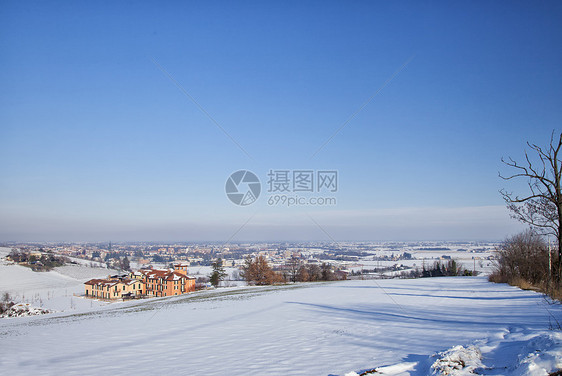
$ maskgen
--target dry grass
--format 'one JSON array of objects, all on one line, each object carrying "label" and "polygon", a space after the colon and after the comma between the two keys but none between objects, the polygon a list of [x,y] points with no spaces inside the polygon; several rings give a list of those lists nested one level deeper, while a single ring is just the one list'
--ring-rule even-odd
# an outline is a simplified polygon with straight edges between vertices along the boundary
[{"label": "dry grass", "polygon": [[490,278],[489,281],[497,283],[507,283],[510,285],[515,286],[523,290],[527,290],[539,292],[544,294],[550,296],[553,300],[562,301],[562,286],[556,287],[551,287],[545,282],[538,284],[532,284],[528,281],[521,278],[514,278],[508,281],[498,280],[501,278]]},{"label": "dry grass", "polygon": [[521,278],[515,278],[514,280],[510,281],[509,282],[510,285],[519,287],[523,290],[528,290],[537,291],[539,292],[543,290],[541,287],[537,286],[534,285],[529,282],[528,281]]},{"label": "dry grass", "polygon": [[548,295],[553,299],[562,302],[562,287],[557,287],[559,288],[551,288],[548,292],[544,292]]}]

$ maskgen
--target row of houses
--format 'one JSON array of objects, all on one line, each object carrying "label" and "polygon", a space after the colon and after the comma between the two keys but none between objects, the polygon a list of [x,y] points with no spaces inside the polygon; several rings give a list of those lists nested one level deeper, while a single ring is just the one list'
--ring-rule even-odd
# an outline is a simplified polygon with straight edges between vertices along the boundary
[{"label": "row of houses", "polygon": [[147,297],[161,297],[179,295],[195,291],[195,278],[187,276],[187,265],[183,264],[175,264],[173,270],[169,269],[164,270],[154,269],[142,269],[138,271],[132,272],[124,276],[115,276],[104,279],[91,279],[85,283],[85,297],[108,299],[121,299]]}]

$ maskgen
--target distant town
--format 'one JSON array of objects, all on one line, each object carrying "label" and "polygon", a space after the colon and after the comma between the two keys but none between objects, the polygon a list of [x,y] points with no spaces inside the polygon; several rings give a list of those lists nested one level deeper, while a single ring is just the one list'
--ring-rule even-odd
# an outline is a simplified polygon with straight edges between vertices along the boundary
[{"label": "distant town", "polygon": [[[324,243],[320,242],[300,243],[281,242],[261,243],[243,242],[225,245],[218,243],[180,243],[108,242],[100,243],[5,243],[1,245],[13,249],[20,259],[15,261],[28,261],[30,267],[41,270],[46,255],[51,255],[50,260],[60,260],[52,255],[67,257],[70,262],[74,259],[80,259],[80,263],[95,267],[103,266],[118,271],[129,271],[145,269],[175,269],[173,265],[182,265],[186,268],[184,274],[189,274],[189,268],[211,266],[214,261],[220,258],[223,267],[230,269],[227,280],[241,280],[240,274],[237,270],[244,267],[249,257],[263,257],[272,269],[284,275],[286,280],[291,280],[287,276],[296,266],[328,265],[333,273],[343,274],[346,279],[361,278],[386,278],[395,277],[412,270],[430,266],[437,260],[455,260],[465,268],[477,272],[491,268],[494,257],[494,251],[499,243],[491,242],[358,242]],[[207,282],[203,277],[198,283]]]}]

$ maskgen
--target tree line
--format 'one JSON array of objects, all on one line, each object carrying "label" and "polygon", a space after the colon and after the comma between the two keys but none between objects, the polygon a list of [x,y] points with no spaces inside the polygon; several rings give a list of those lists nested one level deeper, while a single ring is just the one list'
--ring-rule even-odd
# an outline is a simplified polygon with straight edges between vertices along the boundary
[{"label": "tree line", "polygon": [[[307,282],[330,281],[346,279],[346,274],[327,263],[318,264],[306,264],[296,257],[291,258],[285,265],[275,269],[270,266],[266,258],[262,254],[254,257],[250,256],[246,257],[244,265],[240,269],[240,276],[250,285],[267,285],[294,282]],[[216,287],[227,275],[222,264],[222,260],[219,258],[211,264],[213,268],[209,278],[212,285]]]},{"label": "tree line", "polygon": [[347,274],[335,268],[330,264],[325,262],[319,265],[315,264],[306,264],[296,257],[292,257],[286,264],[277,270],[273,270],[269,265],[265,257],[260,255],[253,258],[251,257],[246,258],[245,264],[241,269],[241,275],[249,284],[262,285],[275,284],[275,283],[333,281],[346,279]]},{"label": "tree line", "polygon": [[401,273],[399,277],[406,278],[427,278],[432,277],[455,276],[471,276],[475,275],[476,271],[469,270],[464,268],[460,265],[453,259],[446,262],[439,261],[435,261],[432,266],[427,266],[424,264],[421,269],[417,268],[413,270],[406,272]]}]

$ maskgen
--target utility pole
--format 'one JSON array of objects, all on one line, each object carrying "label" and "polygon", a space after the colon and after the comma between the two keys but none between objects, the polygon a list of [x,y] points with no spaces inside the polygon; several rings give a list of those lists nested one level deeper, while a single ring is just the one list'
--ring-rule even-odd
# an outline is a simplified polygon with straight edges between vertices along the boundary
[{"label": "utility pole", "polygon": [[548,280],[546,288],[550,291],[550,282],[552,279],[552,260],[550,248],[550,239],[548,239]]}]

